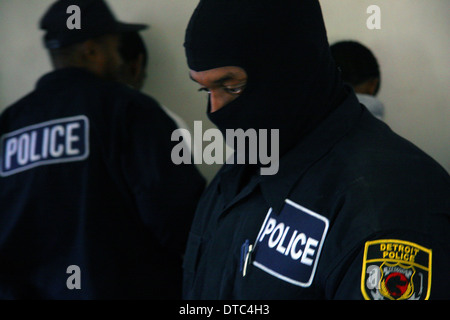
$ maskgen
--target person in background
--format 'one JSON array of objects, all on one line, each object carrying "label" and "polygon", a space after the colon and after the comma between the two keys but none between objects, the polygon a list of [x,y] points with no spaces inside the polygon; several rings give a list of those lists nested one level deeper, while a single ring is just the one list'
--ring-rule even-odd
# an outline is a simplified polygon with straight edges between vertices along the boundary
[{"label": "person in background", "polygon": [[[120,72],[120,81],[129,86],[137,90],[141,91],[145,83],[149,58],[148,51],[144,42],[144,41],[139,32],[126,32],[121,35],[121,44],[119,49],[123,62]],[[190,131],[189,127],[183,119],[173,111],[161,104],[161,106],[166,112],[176,123],[178,127]],[[186,132],[183,132],[183,141],[189,141],[191,137],[187,137]],[[190,150],[191,146],[187,145],[188,149]]]},{"label": "person in background", "polygon": [[[34,91],[7,108],[0,116],[0,299],[181,299],[182,259],[189,229],[198,200],[205,186],[205,180],[194,165],[177,166],[171,160],[171,151],[175,144],[171,140],[171,134],[178,127],[153,98],[119,83],[120,73],[123,61],[119,52],[120,36],[124,32],[144,30],[146,25],[123,23],[117,20],[105,2],[101,0],[58,0],[51,5],[41,20],[40,27],[45,31],[44,44],[49,53],[54,69],[39,80]],[[70,30],[66,27],[67,7],[77,5],[81,11],[81,29]]]},{"label": "person in background", "polygon": [[120,42],[119,52],[123,60],[123,62],[120,73],[120,81],[137,90],[142,90],[147,75],[146,70],[149,58],[147,49],[143,40],[138,31],[133,31],[129,32],[125,32],[121,34],[121,44]]},{"label": "person in background", "polygon": [[339,41],[330,46],[331,53],[337,65],[341,71],[341,76],[344,82],[350,84],[353,88],[359,101],[368,108],[370,112],[380,120],[384,120],[385,112],[385,106],[377,97],[381,84],[380,66],[374,54],[370,49],[358,42],[354,41]]}]

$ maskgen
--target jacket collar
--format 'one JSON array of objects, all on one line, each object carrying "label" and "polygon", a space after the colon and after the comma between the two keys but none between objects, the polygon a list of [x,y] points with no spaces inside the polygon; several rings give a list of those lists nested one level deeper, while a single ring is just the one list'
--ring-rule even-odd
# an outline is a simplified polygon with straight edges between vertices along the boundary
[{"label": "jacket collar", "polygon": [[93,79],[91,80],[100,79],[96,75],[83,68],[71,67],[67,67],[69,68],[58,69],[50,72],[42,76],[37,83],[36,88],[40,88],[49,84],[58,83],[63,80],[69,80],[71,81],[81,79],[85,80],[88,79]]},{"label": "jacket collar", "polygon": [[350,92],[342,104],[337,108],[314,130],[292,149],[288,152],[280,159],[279,170],[277,174],[273,175],[261,176],[260,186],[263,196],[276,213],[280,212],[286,198],[288,198],[294,186],[311,166],[325,156],[333,147],[342,138],[353,128],[364,111],[351,89]]}]

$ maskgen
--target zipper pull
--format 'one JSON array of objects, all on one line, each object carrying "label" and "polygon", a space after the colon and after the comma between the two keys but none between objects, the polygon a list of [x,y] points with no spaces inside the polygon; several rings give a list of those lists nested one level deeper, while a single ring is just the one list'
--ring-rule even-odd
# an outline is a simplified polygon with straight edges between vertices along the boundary
[{"label": "zipper pull", "polygon": [[242,244],[241,248],[240,257],[240,272],[242,272],[244,267],[246,256],[248,252],[248,250],[250,243],[248,239]]},{"label": "zipper pull", "polygon": [[243,277],[245,277],[247,272],[247,268],[250,263],[252,250],[253,250],[253,245],[249,245],[247,253],[245,258],[245,262],[243,268]]},{"label": "zipper pull", "polygon": [[249,240],[247,239],[243,244],[241,247],[240,267],[240,272],[242,272],[242,276],[244,277],[246,276],[248,267],[251,261],[251,255],[253,251],[255,245],[251,245]]}]

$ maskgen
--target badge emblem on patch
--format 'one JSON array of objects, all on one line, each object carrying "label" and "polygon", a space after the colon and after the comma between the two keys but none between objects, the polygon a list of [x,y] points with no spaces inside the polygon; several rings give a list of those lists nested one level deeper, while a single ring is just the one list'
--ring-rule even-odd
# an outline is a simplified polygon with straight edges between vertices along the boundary
[{"label": "badge emblem on patch", "polygon": [[287,199],[286,198],[284,207],[279,214],[276,214],[270,209],[261,228],[256,241],[254,254],[253,265],[275,277],[295,285],[303,287],[309,287],[312,283],[322,248],[328,228],[329,222],[327,218]]},{"label": "badge emblem on patch", "polygon": [[391,239],[382,239],[384,240],[367,241],[365,246],[362,275],[361,280],[361,290],[365,299],[370,300],[424,300],[428,299],[430,295],[431,283],[432,251],[415,243],[401,240]]}]

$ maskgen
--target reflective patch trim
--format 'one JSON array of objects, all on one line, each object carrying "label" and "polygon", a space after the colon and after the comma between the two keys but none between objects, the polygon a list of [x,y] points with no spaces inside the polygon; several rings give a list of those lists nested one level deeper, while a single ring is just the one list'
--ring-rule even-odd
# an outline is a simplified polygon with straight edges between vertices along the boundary
[{"label": "reflective patch trim", "polygon": [[361,290],[363,295],[366,300],[426,300],[430,297],[431,287],[432,263],[432,250],[424,247],[412,242],[395,239],[380,239],[366,242],[364,253],[361,280]]},{"label": "reflective patch trim", "polygon": [[3,135],[0,139],[0,176],[5,177],[40,166],[58,163],[81,161],[89,157],[89,119],[85,116],[81,115],[79,116],[56,119],[25,127]]},{"label": "reflective patch trim", "polygon": [[253,265],[273,276],[277,278],[297,286],[308,287],[312,284],[320,255],[323,244],[327,233],[329,222],[327,218],[300,205],[286,198],[284,207],[278,215],[270,209],[260,230],[255,244]]}]

